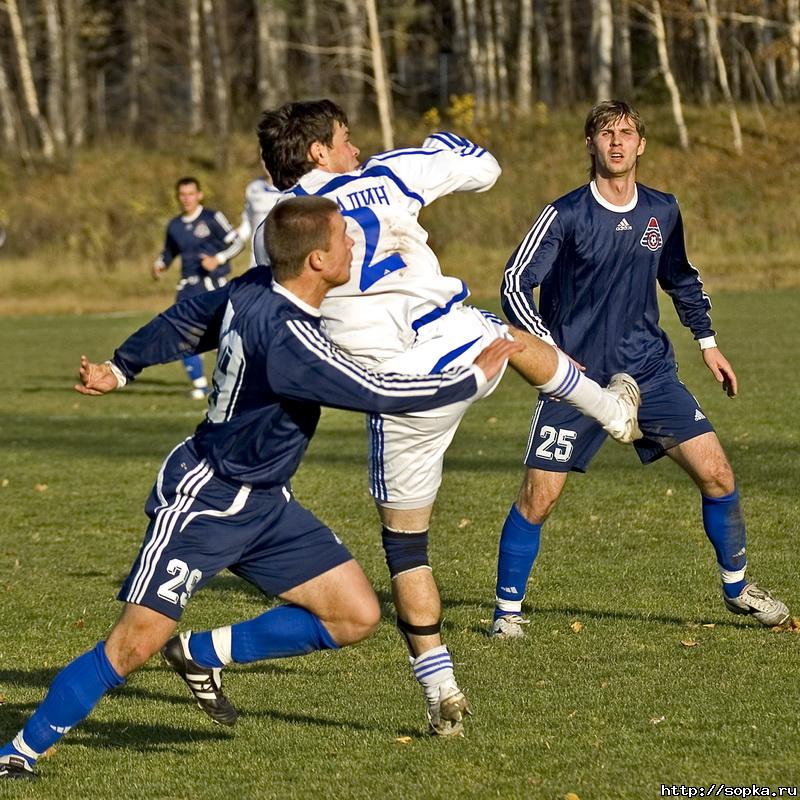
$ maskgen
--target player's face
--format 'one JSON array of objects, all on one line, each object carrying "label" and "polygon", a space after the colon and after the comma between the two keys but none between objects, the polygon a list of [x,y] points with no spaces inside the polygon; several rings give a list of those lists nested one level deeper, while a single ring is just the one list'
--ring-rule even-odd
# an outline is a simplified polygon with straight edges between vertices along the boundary
[{"label": "player's face", "polygon": [[623,177],[635,171],[638,156],[644,152],[646,140],[639,135],[633,122],[627,117],[621,117],[602,127],[592,138],[587,138],[586,143],[590,154],[594,156],[597,175],[602,178],[608,178]]},{"label": "player's face", "polygon": [[320,147],[316,159],[318,166],[326,171],[334,173],[344,173],[352,171],[358,168],[359,164],[358,158],[360,151],[350,140],[349,129],[337,121],[334,125],[333,139],[330,147],[321,143],[314,143]]},{"label": "player's face", "polygon": [[202,193],[195,184],[184,184],[179,187],[177,191],[177,199],[185,215],[189,216],[196,211],[203,197]]},{"label": "player's face", "polygon": [[347,235],[345,218],[339,213],[331,214],[330,223],[330,235],[328,248],[325,252],[326,277],[331,286],[339,286],[349,281],[352,256],[353,239]]}]

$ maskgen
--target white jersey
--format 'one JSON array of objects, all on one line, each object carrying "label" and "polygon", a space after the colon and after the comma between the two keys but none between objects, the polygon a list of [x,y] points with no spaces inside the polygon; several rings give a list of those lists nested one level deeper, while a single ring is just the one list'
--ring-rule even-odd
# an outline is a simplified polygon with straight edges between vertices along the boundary
[{"label": "white jersey", "polygon": [[[421,148],[409,148],[385,152],[370,159],[358,170],[339,175],[316,169],[303,176],[295,187],[285,192],[285,196],[318,195],[335,200],[347,220],[347,233],[355,240],[350,281],[329,291],[321,307],[328,335],[341,347],[363,362],[376,363],[398,355],[412,346],[420,329],[449,312],[470,294],[463,280],[443,275],[437,257],[427,243],[428,235],[417,219],[421,209],[443,195],[463,191],[485,191],[492,187],[502,171],[491,153],[452,133],[437,133],[426,139]],[[260,237],[253,237],[256,263],[269,263]]]},{"label": "white jersey", "polygon": [[265,179],[261,177],[250,182],[245,188],[245,201],[240,225],[237,229],[238,236],[244,241],[248,241],[256,229],[267,216],[283,194]]}]

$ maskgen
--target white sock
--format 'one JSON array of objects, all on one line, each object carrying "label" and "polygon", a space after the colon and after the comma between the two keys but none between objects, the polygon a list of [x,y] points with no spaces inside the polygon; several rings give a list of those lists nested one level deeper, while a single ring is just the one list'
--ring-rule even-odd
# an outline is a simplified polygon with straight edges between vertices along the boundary
[{"label": "white sock", "polygon": [[203,376],[193,380],[192,383],[195,388],[202,389],[208,389],[208,382],[207,377]]},{"label": "white sock", "polygon": [[595,381],[582,374],[563,352],[557,351],[558,363],[554,375],[544,384],[538,387],[545,394],[565,401],[586,415],[596,420],[604,427],[620,417],[620,407],[618,399],[604,389]]}]

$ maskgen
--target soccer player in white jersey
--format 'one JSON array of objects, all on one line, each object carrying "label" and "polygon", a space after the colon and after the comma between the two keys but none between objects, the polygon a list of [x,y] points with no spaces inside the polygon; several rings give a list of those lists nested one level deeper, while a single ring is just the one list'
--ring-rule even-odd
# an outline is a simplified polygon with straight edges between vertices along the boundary
[{"label": "soccer player in white jersey", "polygon": [[[527,333],[510,329],[492,314],[462,304],[469,292],[462,280],[444,275],[417,217],[422,207],[453,191],[488,191],[501,173],[498,163],[488,151],[453,133],[434,133],[422,146],[383,153],[358,166],[359,151],[350,141],[346,115],[335,103],[325,100],[287,104],[263,114],[259,129],[262,160],[277,187],[289,196],[320,195],[335,200],[348,222],[348,234],[354,239],[352,279],[329,294],[321,310],[330,337],[356,359],[379,370],[424,373],[469,362],[475,351],[496,338],[513,335],[525,348],[509,361],[529,382],[597,419],[616,438],[629,442],[639,433],[634,419],[639,390],[629,376],[617,376],[610,391],[583,377],[566,356]],[[432,730],[439,735],[459,734],[469,704],[454,679],[452,660],[441,638],[441,602],[426,555],[429,521],[440,482],[444,454],[469,403],[452,404],[436,414],[369,415],[369,486],[377,505],[400,631],[407,641],[415,676],[423,688]],[[257,231],[254,241],[257,263],[266,263],[264,244]],[[499,382],[499,374],[480,395],[487,396]]]},{"label": "soccer player in white jersey", "polygon": [[[633,444],[640,459],[646,465],[666,455],[687,473],[701,493],[703,525],[719,565],[724,605],[733,613],[751,616],[766,627],[781,624],[789,617],[788,606],[746,578],[745,526],[734,473],[714,429],[695,399],[679,379],[672,346],[659,324],[657,284],[671,297],[682,323],[692,331],[706,365],[731,398],[738,392],[735,372],[717,345],[709,314],[710,304],[697,271],[686,256],[681,215],[675,197],[636,182],[637,159],[645,152],[644,123],[636,110],[623,101],[604,101],[590,110],[585,123],[586,146],[591,159],[591,181],[547,205],[508,262],[502,285],[502,303],[509,320],[557,345],[586,366],[587,373],[600,380],[624,366],[639,382],[642,400],[637,420],[644,436]],[[528,469],[501,533],[492,634],[502,638],[520,637],[526,621],[520,612],[530,572],[538,552],[541,527],[557,503],[570,471],[584,472],[607,436],[600,427],[568,408],[541,397],[534,413],[525,460]],[[533,288],[541,286],[539,309],[533,302]]]},{"label": "soccer player in white jersey", "polygon": [[258,177],[246,185],[245,192],[245,198],[240,225],[237,229],[238,236],[243,241],[250,241],[257,227],[264,221],[271,210],[282,196],[280,191],[265,177]]}]

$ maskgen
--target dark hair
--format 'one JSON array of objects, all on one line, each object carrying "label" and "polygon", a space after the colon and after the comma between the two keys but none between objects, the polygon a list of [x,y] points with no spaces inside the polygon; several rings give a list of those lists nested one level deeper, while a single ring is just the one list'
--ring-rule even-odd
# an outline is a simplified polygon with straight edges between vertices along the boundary
[{"label": "dark hair", "polygon": [[[645,138],[645,127],[644,122],[638,111],[631,105],[624,101],[618,100],[602,101],[591,108],[585,120],[584,130],[586,139],[593,139],[597,132],[607,125],[620,119],[627,118],[633,123],[640,137]],[[595,178],[596,172],[595,157],[591,155],[591,176]]]},{"label": "dark hair", "polygon": [[181,186],[193,184],[197,187],[198,191],[201,191],[201,187],[199,181],[194,177],[190,176],[186,176],[181,178],[176,182],[175,186],[175,190],[178,191]]},{"label": "dark hair", "polygon": [[290,198],[278,203],[269,214],[263,229],[264,242],[270,261],[274,278],[279,283],[291,278],[299,276],[302,272],[306,257],[315,249],[327,250],[330,245],[330,222],[332,215],[340,213],[336,203],[326,198],[311,195]]},{"label": "dark hair", "polygon": [[320,142],[329,147],[333,146],[334,123],[337,122],[344,126],[348,125],[346,114],[336,103],[326,99],[312,101],[290,102],[275,109],[264,111],[257,129],[262,160],[276,187],[281,190],[290,188],[315,165],[308,158],[309,147],[315,142]]}]

